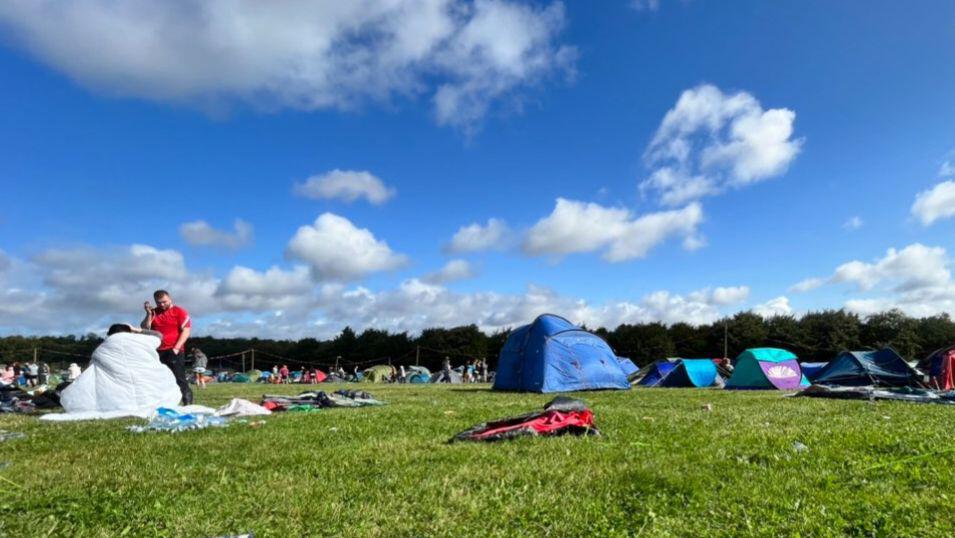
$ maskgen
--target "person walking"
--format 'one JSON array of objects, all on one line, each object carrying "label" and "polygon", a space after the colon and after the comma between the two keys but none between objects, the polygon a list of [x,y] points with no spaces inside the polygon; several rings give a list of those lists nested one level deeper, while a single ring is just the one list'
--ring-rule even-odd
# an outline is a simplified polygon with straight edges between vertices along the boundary
[{"label": "person walking", "polygon": [[161,343],[158,349],[160,361],[170,369],[174,375],[182,396],[182,405],[191,405],[193,400],[193,394],[186,376],[184,347],[191,333],[191,319],[187,311],[183,308],[174,304],[170,294],[164,290],[157,290],[152,294],[157,306],[153,307],[147,300],[144,304],[146,315],[141,324],[141,328],[158,331],[162,336]]},{"label": "person walking", "polygon": [[193,371],[195,376],[197,388],[206,388],[205,374],[207,373],[208,357],[198,348],[196,347],[191,350],[191,354],[193,358]]}]

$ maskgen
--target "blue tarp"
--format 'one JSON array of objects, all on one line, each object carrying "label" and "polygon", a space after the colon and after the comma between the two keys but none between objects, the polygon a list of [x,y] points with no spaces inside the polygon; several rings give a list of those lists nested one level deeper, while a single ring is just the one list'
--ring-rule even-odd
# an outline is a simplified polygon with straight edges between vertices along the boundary
[{"label": "blue tarp", "polygon": [[860,386],[868,385],[883,386],[920,386],[920,381],[917,372],[913,369],[891,348],[884,348],[877,351],[845,351],[841,353],[826,366],[814,379],[814,383],[829,385]]},{"label": "blue tarp", "polygon": [[630,384],[613,351],[603,339],[581,329],[564,318],[549,314],[544,314],[535,319],[533,323],[520,327],[512,332],[501,351],[493,389],[549,393],[568,391],[606,389],[629,389]]}]

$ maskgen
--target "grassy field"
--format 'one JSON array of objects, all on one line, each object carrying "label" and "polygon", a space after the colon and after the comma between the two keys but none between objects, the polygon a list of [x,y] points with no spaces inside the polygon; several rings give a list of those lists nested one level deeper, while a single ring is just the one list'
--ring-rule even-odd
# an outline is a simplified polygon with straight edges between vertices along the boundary
[{"label": "grassy field", "polygon": [[[247,424],[175,434],[126,432],[132,420],[65,424],[40,423],[35,417],[1,416],[0,429],[25,432],[29,437],[0,444],[0,534],[12,536],[210,536],[253,531],[258,536],[485,536],[489,535],[798,536],[955,536],[954,407],[784,398],[778,393],[667,389],[580,393],[593,409],[603,437],[526,439],[496,444],[445,444],[452,435],[475,423],[540,408],[552,396],[494,393],[485,386],[364,386],[390,405],[378,408],[324,410],[317,413],[274,415],[258,428]],[[300,387],[222,384],[198,392],[198,403],[216,406],[237,395],[257,401],[263,391],[295,393]]]}]

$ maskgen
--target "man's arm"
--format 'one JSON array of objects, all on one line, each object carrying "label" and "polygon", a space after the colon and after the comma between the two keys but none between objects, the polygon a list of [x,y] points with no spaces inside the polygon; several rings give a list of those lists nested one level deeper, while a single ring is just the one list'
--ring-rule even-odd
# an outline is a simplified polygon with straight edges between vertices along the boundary
[{"label": "man's arm", "polygon": [[180,334],[176,344],[173,348],[174,354],[179,354],[184,347],[185,343],[189,337],[191,333],[191,327],[185,327]]},{"label": "man's arm", "polygon": [[145,310],[146,314],[140,325],[141,329],[151,329],[151,325],[153,320],[154,312],[147,301],[144,305]]}]

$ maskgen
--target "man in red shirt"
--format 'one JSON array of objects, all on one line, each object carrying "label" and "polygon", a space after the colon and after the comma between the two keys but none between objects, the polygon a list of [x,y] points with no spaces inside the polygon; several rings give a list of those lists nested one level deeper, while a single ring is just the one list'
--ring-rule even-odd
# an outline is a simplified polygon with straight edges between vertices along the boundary
[{"label": "man in red shirt", "polygon": [[156,308],[152,307],[147,300],[144,304],[146,315],[140,326],[144,329],[151,329],[161,333],[162,339],[158,351],[161,362],[167,366],[175,376],[177,384],[181,392],[183,405],[190,405],[193,399],[193,395],[186,376],[184,346],[191,332],[191,319],[188,313],[184,308],[174,305],[168,292],[164,290],[157,290],[154,294]]}]

